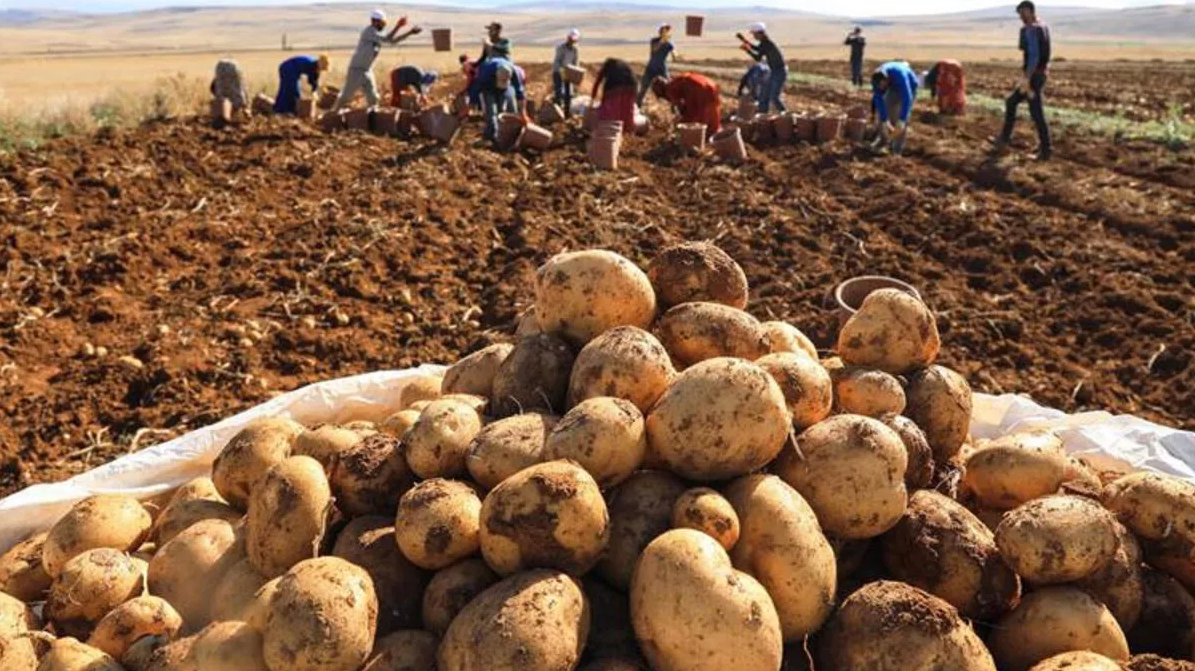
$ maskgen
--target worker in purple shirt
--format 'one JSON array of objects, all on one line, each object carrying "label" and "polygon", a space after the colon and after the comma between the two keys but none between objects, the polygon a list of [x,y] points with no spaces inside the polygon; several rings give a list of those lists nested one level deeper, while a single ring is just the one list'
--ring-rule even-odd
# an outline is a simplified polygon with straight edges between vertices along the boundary
[{"label": "worker in purple shirt", "polygon": [[1006,101],[1005,119],[1002,133],[995,141],[997,151],[1003,151],[1011,140],[1020,104],[1027,100],[1030,112],[1039,140],[1037,160],[1049,160],[1051,153],[1050,131],[1044,113],[1043,89],[1047,81],[1049,65],[1051,58],[1051,37],[1049,27],[1037,19],[1034,2],[1024,0],[1016,7],[1023,24],[1020,31],[1019,48],[1023,53],[1023,77]]},{"label": "worker in purple shirt", "polygon": [[872,108],[878,118],[876,133],[877,137],[874,145],[877,149],[887,143],[891,143],[892,152],[899,155],[903,152],[914,102],[919,84],[918,77],[910,65],[903,61],[893,61],[882,64],[873,74],[871,79],[873,94]]}]

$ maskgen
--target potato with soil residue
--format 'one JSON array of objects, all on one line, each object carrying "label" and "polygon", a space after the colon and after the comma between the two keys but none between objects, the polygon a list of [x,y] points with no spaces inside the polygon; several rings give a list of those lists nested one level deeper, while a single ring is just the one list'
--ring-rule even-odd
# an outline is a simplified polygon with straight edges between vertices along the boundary
[{"label": "potato with soil residue", "polygon": [[422,617],[424,627],[435,634],[442,635],[448,628],[452,621],[471,600],[500,579],[482,559],[467,559],[437,572],[432,578],[423,594],[422,603]]},{"label": "potato with soil residue", "polygon": [[1151,653],[1173,658],[1184,658],[1195,650],[1195,598],[1177,581],[1160,571],[1145,566],[1142,570],[1142,605],[1140,614],[1134,627],[1127,632],[1130,648],[1137,653]]},{"label": "potato with soil residue", "polygon": [[506,417],[524,412],[541,411],[558,414],[564,410],[570,378],[575,356],[569,344],[559,337],[549,334],[541,334],[521,339],[499,368],[494,380],[491,410],[498,417]]},{"label": "potato with soil residue", "polygon": [[379,431],[394,438],[401,439],[408,429],[411,428],[418,419],[421,413],[420,411],[411,409],[406,409],[397,412],[387,417],[379,426]]},{"label": "potato with soil residue", "polygon": [[725,550],[709,536],[691,529],[674,529],[660,536],[647,546],[635,570],[630,591],[630,603],[632,624],[644,655],[656,671],[715,671],[726,669],[741,671],[776,671],[780,667],[783,643],[780,621],[772,601],[764,587],[748,574],[735,570]]},{"label": "potato with soil residue", "polygon": [[908,461],[905,478],[906,486],[910,491],[929,487],[933,480],[935,465],[933,454],[923,431],[911,420],[905,416],[893,414],[885,414],[878,417],[880,421],[893,430],[900,436],[908,457]]},{"label": "potato with soil residue", "polygon": [[199,671],[192,653],[195,637],[193,636],[172,641],[156,636],[145,636],[134,643],[120,660],[121,665],[128,671]]},{"label": "potato with soil residue", "polygon": [[601,657],[639,657],[639,650],[631,620],[629,599],[626,594],[608,585],[594,574],[589,574],[581,583],[590,607],[591,619],[590,634],[587,641],[585,656],[590,659]]},{"label": "potato with soil residue", "polygon": [[751,475],[731,482],[726,491],[726,496],[741,521],[742,535],[731,554],[735,567],[750,574],[766,588],[774,603],[781,625],[785,642],[799,641],[820,628],[831,612],[836,588],[837,566],[833,549],[822,533],[814,512],[795,490],[775,475]]},{"label": "potato with soil residue", "polygon": [[480,547],[486,562],[500,575],[505,576],[531,568],[554,568],[576,575],[587,573],[598,561],[609,538],[609,515],[599,488],[591,476],[576,464],[563,461],[554,461],[530,467],[507,479],[486,496],[481,509]]},{"label": "potato with soil residue", "polygon": [[898,378],[882,371],[854,366],[847,366],[836,370],[831,375],[833,386],[834,410],[839,413],[854,414],[876,418],[887,413],[899,414],[904,411],[906,403],[905,393]]},{"label": "potato with soil residue", "polygon": [[939,365],[933,365],[909,374],[905,392],[907,403],[904,414],[911,418],[925,433],[937,461],[945,463],[957,454],[969,436],[973,402],[972,391],[966,380],[953,370]]},{"label": "potato with soil residue", "polygon": [[479,523],[482,503],[474,489],[466,483],[436,478],[421,482],[404,495],[399,503],[395,527],[396,538],[403,555],[415,565],[428,570],[438,570],[476,553],[479,546]]},{"label": "potato with soil residue", "polygon": [[869,294],[855,314],[850,317],[839,333],[836,351],[846,364],[878,369],[895,375],[907,373],[931,364],[937,357],[940,347],[939,333],[934,315],[922,301],[898,289],[879,289]]},{"label": "potato with soil residue", "polygon": [[37,671],[125,671],[119,664],[109,655],[72,637],[64,637],[56,640],[51,644],[50,648],[37,667]]},{"label": "potato with soil residue", "polygon": [[1054,656],[1035,665],[1030,671],[1121,671],[1122,667],[1119,663],[1099,654],[1087,651],[1073,651]]},{"label": "potato with soil residue", "polygon": [[503,361],[509,356],[515,346],[507,343],[495,343],[464,357],[448,368],[443,379],[442,391],[446,394],[463,393],[488,398],[492,395],[494,378]]},{"label": "potato with soil residue", "polygon": [[1026,671],[1039,662],[1064,652],[1086,650],[1120,661],[1128,660],[1129,650],[1124,634],[1109,610],[1082,590],[1063,586],[1052,586],[1025,594],[1020,604],[997,624],[988,642],[990,650],[1002,670],[1011,671]]},{"label": "potato with soil residue", "polygon": [[1076,581],[1090,576],[1111,561],[1119,545],[1116,533],[1116,522],[1112,514],[1097,504],[1085,498],[1061,495],[1054,495],[1031,501],[1005,514],[995,532],[995,541],[1005,562],[1020,576],[1031,583],[1052,584]]},{"label": "potato with soil residue", "polygon": [[164,599],[154,596],[140,596],[125,602],[111,611],[100,620],[87,643],[119,660],[124,655],[130,646],[140,638],[146,636],[158,636],[173,640],[178,634],[182,625],[182,619],[178,612]]},{"label": "potato with soil residue", "polygon": [[818,362],[799,353],[781,352],[762,357],[754,362],[771,375],[783,393],[795,429],[803,430],[825,419],[831,414],[833,397],[831,376]]},{"label": "potato with soil residue", "polygon": [[348,428],[330,424],[326,424],[304,431],[295,439],[290,456],[305,456],[316,459],[329,473],[341,455],[350,450],[363,440],[361,433]]},{"label": "potato with soil residue", "polygon": [[839,415],[828,418],[799,434],[795,445],[787,444],[774,465],[774,471],[803,496],[813,509],[826,533],[842,539],[862,539],[877,536],[892,528],[901,518],[907,503],[907,492],[904,480],[907,463],[907,455],[899,434],[877,420],[857,415]]},{"label": "potato with soil residue", "polygon": [[572,460],[591,474],[602,489],[615,486],[631,475],[642,463],[646,453],[646,435],[643,415],[633,403],[624,399],[608,397],[587,399],[569,411],[553,427],[546,440],[543,453],[545,461]]},{"label": "potato with soil residue", "polygon": [[328,518],[333,504],[331,490],[324,470],[316,460],[305,456],[295,456],[284,460],[270,469],[255,488],[249,506],[245,538],[247,555],[259,573],[268,579],[281,575],[300,561],[316,556],[325,532]]},{"label": "potato with soil residue", "polygon": [[817,647],[817,670],[822,671],[861,671],[865,669],[898,669],[906,671],[995,671],[996,667],[990,654],[974,631],[948,603],[924,591],[900,582],[878,581],[864,586],[845,599],[820,636]]},{"label": "potato with soil residue", "polygon": [[1127,475],[1117,479],[1107,485],[1103,493],[1103,502],[1131,531],[1144,540],[1165,540],[1174,535],[1188,544],[1195,545],[1195,483],[1156,473],[1141,472]]},{"label": "potato with soil residue", "polygon": [[648,327],[656,315],[656,297],[647,275],[628,259],[607,250],[587,250],[557,254],[537,270],[535,290],[536,315],[540,328],[546,333],[556,333],[577,347],[581,347],[605,331],[620,326]]},{"label": "potato with soil residue", "polygon": [[397,500],[413,485],[413,478],[399,440],[383,433],[377,433],[365,437],[339,455],[329,473],[329,483],[338,508],[347,516],[354,517],[369,515],[390,515],[395,512]]},{"label": "potato with soil residue", "polygon": [[271,671],[342,671],[359,668],[369,656],[375,637],[378,606],[372,581],[365,570],[337,557],[321,557],[300,562],[283,576],[268,607],[262,647],[265,662]]},{"label": "potato with soil residue", "polygon": [[442,394],[443,377],[439,375],[430,375],[425,374],[416,376],[405,382],[400,392],[399,404],[401,409],[407,409],[420,402],[429,402],[440,398]]},{"label": "potato with soil residue", "polygon": [[426,407],[414,425],[403,437],[403,446],[410,469],[420,478],[455,477],[465,474],[465,457],[468,446],[483,426],[478,412],[463,402],[452,399],[442,399],[433,402]]},{"label": "potato with soil residue", "polygon": [[55,579],[69,560],[89,550],[101,548],[109,548],[125,552],[134,552],[147,537],[153,521],[149,513],[135,498],[117,494],[101,494],[88,497],[78,502],[50,528],[42,548],[42,564],[48,576]]},{"label": "potato with soil residue", "polygon": [[680,374],[647,416],[646,425],[650,452],[676,474],[695,481],[717,481],[744,475],[764,466],[779,454],[791,432],[791,417],[783,394],[776,382],[764,369],[752,363],[733,358],[716,358],[697,364]]},{"label": "potato with soil residue", "polygon": [[1175,659],[1171,659],[1150,654],[1139,654],[1133,656],[1123,667],[1125,671],[1195,671],[1195,662],[1184,661]]},{"label": "potato with soil residue", "polygon": [[0,667],[6,671],[36,671],[39,663],[36,650],[31,638],[24,637],[10,637],[0,632]]},{"label": "potato with soil residue", "polygon": [[484,426],[475,436],[466,449],[466,467],[475,482],[487,490],[493,488],[515,473],[543,461],[544,446],[549,433],[559,419],[554,416],[535,413],[528,413],[505,418]]},{"label": "potato with soil residue", "polygon": [[246,557],[232,566],[227,570],[216,587],[212,597],[211,620],[216,621],[246,621],[256,592],[268,581],[253,566]]},{"label": "potato with soil residue", "polygon": [[364,569],[372,580],[378,604],[378,630],[383,632],[419,626],[422,594],[430,576],[407,559],[400,550],[396,537],[393,517],[366,516],[354,519],[340,532],[331,554]]},{"label": "potato with soil residue", "polygon": [[434,634],[419,630],[403,630],[394,632],[378,640],[368,660],[360,671],[436,671],[436,658],[439,642]]},{"label": "potato with soil residue", "polygon": [[110,548],[100,548],[87,551],[73,558],[64,565],[52,584],[44,606],[44,617],[54,625],[54,630],[62,635],[86,638],[98,622],[107,614],[125,602],[142,594],[144,590],[144,577],[140,569],[128,555]]},{"label": "potato with soil residue", "polygon": [[488,588],[469,603],[452,622],[442,640],[438,652],[438,671],[524,671],[532,669],[574,669],[584,649],[590,626],[590,611],[578,580],[560,572],[548,570],[532,570],[509,577]]},{"label": "potato with soil residue", "polygon": [[161,548],[149,562],[148,573],[149,592],[166,600],[176,609],[182,618],[185,632],[194,632],[210,622],[212,596],[228,571],[245,558],[243,528],[222,520],[205,520],[190,527]]},{"label": "potato with soil residue", "polygon": [[932,490],[922,490],[912,493],[907,509],[898,524],[882,537],[883,561],[894,578],[931,593],[958,609],[964,617],[990,620],[1008,612],[1020,601],[1021,581],[1001,558],[992,532],[959,503]]},{"label": "potato with soil residue", "polygon": [[211,624],[196,635],[191,652],[197,671],[270,671],[267,666],[263,657],[262,634],[244,622],[228,621]]},{"label": "potato with soil residue", "polygon": [[703,487],[686,490],[677,500],[672,511],[672,528],[688,528],[700,531],[717,540],[724,549],[730,551],[738,541],[740,533],[740,525],[738,517],[731,503],[714,489]]},{"label": "potato with soil residue", "polygon": [[39,625],[36,615],[26,604],[7,594],[0,592],[0,669],[19,671],[33,671],[37,665],[37,653],[32,639],[25,635],[37,629]]},{"label": "potato with soil residue", "polygon": [[1137,622],[1143,606],[1144,592],[1142,565],[1142,551],[1136,538],[1121,524],[1117,522],[1114,527],[1118,546],[1111,560],[1096,572],[1075,583],[1076,587],[1083,589],[1108,607],[1124,631],[1129,632]]},{"label": "potato with soil residue", "polygon": [[606,550],[596,569],[603,579],[620,590],[628,590],[634,568],[644,548],[658,536],[669,530],[675,503],[686,489],[686,484],[666,471],[641,471],[636,473],[609,494],[610,537]]},{"label": "potato with soil residue", "polygon": [[668,352],[656,337],[645,330],[629,326],[613,328],[592,340],[578,353],[570,376],[567,403],[570,408],[590,398],[606,396],[627,399],[642,412],[646,413],[668,387],[676,373]]},{"label": "potato with soil residue", "polygon": [[770,353],[776,353],[787,352],[804,354],[810,357],[814,362],[818,362],[818,353],[816,347],[808,337],[795,326],[781,321],[769,321],[761,323],[761,328]]},{"label": "potato with soil residue", "polygon": [[725,252],[709,242],[685,242],[665,248],[650,262],[648,274],[662,310],[683,303],[701,301],[717,303],[744,310],[748,301],[748,283],[742,268]]},{"label": "potato with soil residue", "polygon": [[237,433],[222,450],[213,463],[212,479],[221,496],[232,506],[242,511],[247,510],[251,493],[259,481],[271,467],[290,456],[295,439],[306,430],[301,424],[285,418],[276,417],[256,420]]},{"label": "potato with soil residue", "polygon": [[160,547],[197,522],[207,519],[220,519],[235,523],[242,518],[242,513],[225,502],[221,499],[195,498],[174,498],[156,519],[150,535],[156,544]]},{"label": "potato with soil residue", "polygon": [[720,304],[696,302],[677,305],[662,315],[655,325],[654,332],[679,369],[684,369],[706,360],[722,357],[733,357],[752,361],[769,354],[769,346],[760,323],[751,315],[741,310]]},{"label": "potato with soil residue", "polygon": [[1066,458],[1060,439],[1050,433],[1023,433],[1000,437],[977,446],[964,463],[964,476],[963,483],[983,506],[1000,510],[1009,510],[1037,498],[1052,494],[1058,490],[1066,471]]},{"label": "potato with soil residue", "polygon": [[0,592],[10,595],[21,601],[30,602],[42,600],[52,581],[43,564],[43,548],[49,532],[41,532],[27,538],[11,548],[0,557]]}]

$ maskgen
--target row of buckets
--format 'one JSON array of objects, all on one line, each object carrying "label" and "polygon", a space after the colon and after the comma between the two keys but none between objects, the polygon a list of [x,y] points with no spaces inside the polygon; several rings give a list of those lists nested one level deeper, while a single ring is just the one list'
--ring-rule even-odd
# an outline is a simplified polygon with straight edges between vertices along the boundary
[{"label": "row of buckets", "polygon": [[856,142],[864,141],[867,128],[866,109],[857,107],[846,113],[823,112],[756,114],[753,101],[741,102],[738,112],[730,117],[719,132],[707,138],[707,126],[700,123],[682,123],[677,125],[678,142],[683,146],[701,153],[708,145],[716,155],[725,160],[736,162],[747,159],[747,143],[762,146],[800,142],[813,143],[828,143],[843,138]]},{"label": "row of buckets", "polygon": [[[451,28],[437,28],[431,30],[433,49],[437,52],[449,52],[454,50],[453,32]],[[685,17],[685,32],[686,36],[695,37],[699,37],[703,35],[704,20],[703,16],[691,15]]]}]

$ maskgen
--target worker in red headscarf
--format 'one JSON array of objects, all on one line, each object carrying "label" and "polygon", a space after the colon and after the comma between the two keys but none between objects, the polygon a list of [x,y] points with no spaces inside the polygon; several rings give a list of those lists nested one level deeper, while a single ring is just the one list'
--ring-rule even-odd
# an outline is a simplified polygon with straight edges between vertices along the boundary
[{"label": "worker in red headscarf", "polygon": [[658,78],[652,82],[653,90],[657,96],[667,100],[676,108],[682,123],[702,123],[706,125],[710,136],[721,129],[721,96],[718,86],[709,78],[699,74],[686,72],[667,80]]}]

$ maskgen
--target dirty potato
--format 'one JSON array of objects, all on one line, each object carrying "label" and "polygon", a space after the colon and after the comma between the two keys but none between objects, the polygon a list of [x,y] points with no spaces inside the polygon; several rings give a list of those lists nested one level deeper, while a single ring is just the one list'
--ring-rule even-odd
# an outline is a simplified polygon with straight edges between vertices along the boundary
[{"label": "dirty potato", "polygon": [[769,321],[761,323],[761,327],[770,353],[788,352],[805,354],[811,358],[814,362],[818,362],[818,353],[816,347],[808,337],[796,327],[786,322],[780,321]]},{"label": "dirty potato", "polygon": [[52,584],[44,608],[44,617],[53,624],[56,632],[63,635],[85,638],[105,615],[127,601],[140,595],[144,589],[144,576],[128,554],[109,548],[100,548],[87,551],[74,557],[64,565]]},{"label": "dirty potato", "polygon": [[183,630],[187,633],[197,631],[210,621],[212,596],[228,571],[245,557],[243,530],[224,520],[213,519],[202,521],[183,531],[160,549],[150,561],[148,569],[148,585],[150,593],[166,600],[175,608],[183,620]]},{"label": "dirty potato", "polygon": [[1090,576],[1110,562],[1119,545],[1114,516],[1097,504],[1082,497],[1055,495],[1034,500],[1010,511],[1004,515],[995,533],[995,541],[1005,562],[1024,579],[1037,584],[1054,584],[1076,581]]},{"label": "dirty potato", "polygon": [[1103,503],[1110,510],[1134,533],[1142,539],[1159,541],[1164,540],[1173,534],[1187,543],[1195,546],[1195,483],[1156,473],[1141,472],[1123,476],[1108,484],[1103,492]]},{"label": "dirty potato", "polygon": [[44,544],[48,536],[48,532],[41,532],[27,538],[11,548],[0,557],[0,592],[10,595],[23,602],[32,602],[42,600],[52,581],[43,564],[43,552]]},{"label": "dirty potato", "polygon": [[125,602],[109,612],[99,621],[87,643],[119,660],[134,642],[144,636],[159,636],[171,639],[176,637],[182,626],[182,619],[178,612],[164,599],[154,596],[140,596]]},{"label": "dirty potato", "polygon": [[847,366],[836,370],[830,375],[833,383],[834,409],[839,413],[862,415],[875,418],[888,413],[899,414],[904,411],[906,403],[905,391],[897,378],[883,371],[855,366]]},{"label": "dirty potato", "polygon": [[153,521],[149,513],[135,498],[118,494],[101,494],[88,497],[78,502],[50,528],[42,549],[42,564],[47,574],[55,579],[68,561],[86,551],[99,548],[109,548],[125,552],[135,551],[147,537]]},{"label": "dirty potato", "polygon": [[306,456],[315,459],[329,472],[339,457],[363,440],[361,433],[345,427],[329,424],[324,424],[304,431],[296,437],[292,449],[291,456]]},{"label": "dirty potato", "polygon": [[413,409],[405,409],[390,415],[379,424],[379,431],[394,438],[401,439],[408,429],[413,426],[420,416],[421,412]]},{"label": "dirty potato", "polygon": [[262,634],[245,622],[233,621],[211,623],[196,635],[192,647],[191,654],[198,671],[270,671],[264,661],[262,647]]},{"label": "dirty potato", "polygon": [[1129,649],[1124,634],[1115,619],[1106,607],[1081,590],[1064,586],[1052,586],[1027,593],[1017,607],[998,622],[989,641],[989,647],[1000,668],[1010,671],[1026,671],[1041,661],[1065,652],[1085,650],[1097,653],[1118,661],[1126,661],[1129,656]]},{"label": "dirty potato", "polygon": [[769,353],[769,347],[760,323],[749,314],[741,310],[716,303],[695,302],[677,305],[662,315],[655,325],[655,333],[678,368],[683,369],[703,361],[720,357],[734,357],[753,361]]},{"label": "dirty potato", "polygon": [[425,403],[441,398],[442,392],[443,377],[441,375],[421,374],[404,381],[400,394],[399,403],[400,409],[409,409],[420,403]]},{"label": "dirty potato", "polygon": [[423,626],[429,631],[437,635],[442,635],[461,610],[479,594],[500,579],[482,559],[467,559],[437,572],[432,578],[423,594],[422,603],[422,614]]},{"label": "dirty potato", "polygon": [[366,516],[354,519],[338,535],[332,554],[365,570],[372,580],[378,604],[378,630],[382,632],[415,627],[419,625],[422,594],[430,578],[427,573],[407,560],[400,550],[396,537],[393,517]]},{"label": "dirty potato", "polygon": [[527,413],[513,416],[493,422],[481,428],[467,447],[465,460],[467,469],[473,480],[487,490],[495,487],[504,480],[519,471],[543,461],[544,447],[549,433],[559,419],[554,416],[535,413]]},{"label": "dirty potato", "polygon": [[739,539],[740,525],[738,517],[729,501],[715,490],[705,487],[700,487],[685,491],[677,500],[672,511],[672,528],[689,528],[703,532],[715,539],[728,551],[732,550]]},{"label": "dirty potato", "polygon": [[605,331],[618,326],[631,326],[645,328],[651,324],[656,312],[656,297],[647,275],[628,259],[607,250],[588,250],[557,254],[537,270],[535,293],[536,316],[540,327],[545,333],[557,333],[575,346],[581,347]]},{"label": "dirty potato", "polygon": [[222,450],[213,463],[212,479],[221,496],[232,506],[243,511],[247,509],[251,493],[258,482],[272,466],[289,457],[296,438],[306,430],[303,426],[287,418],[276,417],[256,420],[237,433]]},{"label": "dirty potato", "polygon": [[803,430],[825,419],[831,414],[833,397],[831,376],[818,362],[799,353],[778,352],[760,358],[754,362],[769,373],[778,384],[784,396],[795,429]]},{"label": "dirty potato", "polygon": [[646,451],[646,436],[643,415],[634,404],[621,398],[599,397],[585,400],[565,414],[549,433],[544,448],[544,461],[572,460],[589,472],[603,489],[619,484],[632,474],[642,464]]},{"label": "dirty potato", "polygon": [[72,637],[62,637],[54,641],[37,667],[37,671],[124,671],[120,664],[109,655]]},{"label": "dirty potato", "polygon": [[656,293],[661,309],[667,309],[682,303],[701,301],[717,303],[744,310],[748,301],[748,283],[742,268],[720,248],[708,242],[685,242],[663,249],[652,261],[648,269],[648,275]]},{"label": "dirty potato", "polygon": [[1087,651],[1072,651],[1051,657],[1032,667],[1031,671],[1122,671],[1122,667],[1119,663],[1099,654]]},{"label": "dirty potato", "polygon": [[609,505],[610,527],[610,538],[605,552],[597,566],[597,573],[612,586],[624,591],[629,588],[633,571],[643,550],[650,542],[670,528],[675,503],[686,489],[686,484],[666,471],[641,471],[634,474],[611,492]]},{"label": "dirty potato", "polygon": [[837,348],[838,354],[846,364],[878,369],[893,374],[905,374],[933,363],[940,349],[940,339],[934,315],[920,300],[898,289],[879,289],[868,295],[856,313],[850,317],[839,333]]},{"label": "dirty potato", "polygon": [[428,570],[438,570],[476,553],[479,546],[479,526],[481,502],[474,488],[463,482],[435,478],[420,482],[404,495],[399,502],[395,529],[396,539],[402,552],[413,564]]},{"label": "dirty potato", "polygon": [[302,560],[315,556],[325,531],[328,517],[332,507],[332,493],[324,470],[316,459],[305,456],[294,456],[286,459],[270,468],[255,488],[249,504],[245,538],[247,555],[259,573],[266,578],[277,577]]},{"label": "dirty potato", "polygon": [[420,630],[400,630],[378,639],[368,660],[360,671],[436,671],[436,658],[439,642],[434,634]]},{"label": "dirty potato", "polygon": [[397,499],[412,486],[413,478],[399,440],[383,433],[375,433],[362,439],[340,454],[329,472],[329,484],[335,497],[337,507],[346,515],[352,517],[368,515],[389,515],[394,513]]},{"label": "dirty potato", "polygon": [[575,356],[569,344],[559,337],[549,333],[521,338],[499,368],[494,380],[491,410],[497,417],[505,417],[525,412],[536,411],[559,413],[564,409]]},{"label": "dirty potato", "polygon": [[271,671],[341,671],[358,668],[366,661],[374,642],[378,609],[373,582],[365,570],[337,557],[320,557],[300,562],[284,574],[268,606],[262,646],[264,661]]},{"label": "dirty potato", "polygon": [[972,391],[965,378],[948,368],[937,364],[914,372],[908,376],[908,385],[906,390],[907,404],[904,414],[913,419],[925,433],[937,461],[944,463],[957,454],[968,438],[973,404]]},{"label": "dirty potato", "polygon": [[908,460],[905,479],[907,488],[911,491],[928,487],[932,482],[936,463],[924,432],[911,420],[904,416],[890,413],[878,416],[879,420],[899,435],[906,449]]},{"label": "dirty potato", "polygon": [[668,352],[655,336],[640,328],[625,326],[612,329],[591,340],[578,354],[570,375],[567,403],[570,408],[590,398],[606,396],[627,399],[645,414],[668,387],[676,372]]},{"label": "dirty potato", "polygon": [[514,346],[507,343],[499,343],[490,345],[464,357],[447,369],[444,376],[442,389],[445,394],[463,393],[488,398],[492,395],[494,380],[503,361],[509,356]]},{"label": "dirty potato", "polygon": [[1142,607],[1136,624],[1127,634],[1131,649],[1137,653],[1150,653],[1178,659],[1184,657],[1195,645],[1195,598],[1177,581],[1161,571],[1148,567],[1142,567]]},{"label": "dirty potato", "polygon": [[1066,461],[1060,438],[1048,433],[1024,433],[1005,436],[979,445],[965,461],[963,484],[972,491],[979,503],[986,507],[1002,510],[1009,510],[1037,498],[1057,492],[1065,473]]},{"label": "dirty potato", "polygon": [[1124,631],[1129,632],[1135,625],[1141,613],[1144,597],[1144,589],[1142,565],[1142,550],[1136,538],[1118,521],[1114,527],[1119,546],[1111,560],[1096,572],[1077,582],[1075,586],[1082,588],[1108,607]]},{"label": "dirty potato", "polygon": [[224,574],[217,586],[211,600],[211,620],[216,621],[246,621],[255,593],[268,581],[253,566],[246,557],[230,567]]},{"label": "dirty potato", "polygon": [[466,472],[465,459],[468,446],[481,429],[481,417],[473,408],[458,400],[442,399],[433,402],[424,409],[416,423],[402,438],[407,462],[412,472],[420,478],[454,477],[462,475]]}]

